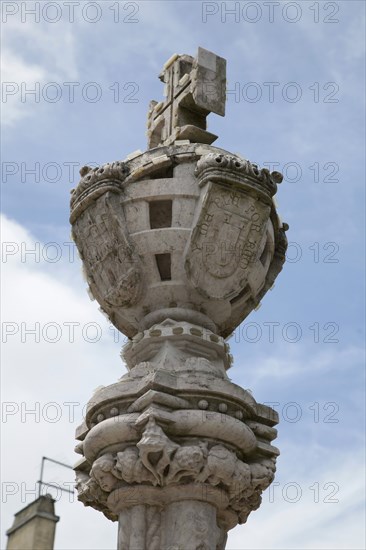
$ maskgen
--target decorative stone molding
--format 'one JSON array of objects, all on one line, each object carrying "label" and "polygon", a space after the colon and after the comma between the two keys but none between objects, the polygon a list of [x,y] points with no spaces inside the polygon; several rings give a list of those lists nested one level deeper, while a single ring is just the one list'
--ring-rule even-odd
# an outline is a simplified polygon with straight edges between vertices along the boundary
[{"label": "decorative stone molding", "polygon": [[191,484],[202,484],[217,487],[226,495],[219,505],[220,513],[228,512],[231,518],[236,517],[236,524],[245,522],[250,512],[258,508],[261,501],[261,494],[274,479],[276,456],[266,457],[249,453],[246,462],[238,458],[237,454],[222,444],[217,444],[211,439],[198,438],[196,443],[179,444],[169,438],[151,415],[136,446],[129,446],[119,452],[108,452],[100,456],[93,463],[89,474],[77,469],[79,496],[79,500],[100,510],[113,519],[117,519],[107,507],[108,495],[126,486],[138,488],[143,496],[145,487],[166,487]]},{"label": "decorative stone molding", "polygon": [[[224,531],[246,521],[248,515],[260,505],[262,492],[273,480],[278,451],[271,443],[277,433],[273,427],[279,418],[272,409],[257,404],[251,395],[227,380],[223,359],[205,359],[201,354],[213,344],[220,345],[220,338],[210,339],[213,333],[207,330],[191,331],[194,326],[185,323],[180,331],[172,332],[180,323],[168,320],[145,334],[149,341],[156,339],[156,359],[149,343],[139,350],[141,362],[133,367],[116,385],[98,390],[88,406],[85,426],[78,437],[82,440],[77,449],[85,458],[76,468],[81,501],[102,511],[108,518],[117,519],[116,507],[110,506],[112,493],[129,488],[143,497],[132,505],[146,505],[146,491],[152,487],[163,493],[155,498],[164,503],[167,488],[175,487],[201,486],[203,492],[217,487],[225,497],[217,510],[219,524]],[[189,339],[193,336],[202,340],[200,346],[192,345]],[[163,518],[167,510],[163,507],[160,511],[159,526],[164,524]],[[137,345],[145,339],[143,334],[137,338]],[[152,357],[150,361],[143,360]]]},{"label": "decorative stone molding", "polygon": [[[139,333],[132,339],[126,343],[123,349],[122,356],[126,363],[128,368],[131,369],[143,361],[148,355],[152,361],[154,349],[161,350],[162,342],[169,344],[172,346],[184,347],[191,354],[199,356],[204,348],[208,357],[215,358],[220,358],[223,362],[225,369],[230,368],[233,360],[232,356],[229,352],[229,346],[222,337],[218,335],[214,332],[202,326],[182,321],[178,322],[168,318],[161,323],[153,325],[150,329]],[[168,365],[168,370],[187,370],[189,366],[186,359],[183,365],[177,360],[178,347],[174,359],[175,364],[172,369],[172,365]],[[215,369],[211,362],[208,369],[211,372]],[[164,368],[164,362],[159,361],[159,368]],[[194,366],[195,369],[199,366],[196,360]]]}]

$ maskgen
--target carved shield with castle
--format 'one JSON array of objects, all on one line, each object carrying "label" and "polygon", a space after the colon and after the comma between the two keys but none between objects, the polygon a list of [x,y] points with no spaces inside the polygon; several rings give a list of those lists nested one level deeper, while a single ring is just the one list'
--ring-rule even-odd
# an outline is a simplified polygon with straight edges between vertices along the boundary
[{"label": "carved shield with castle", "polygon": [[217,299],[230,299],[238,295],[247,283],[248,277],[261,252],[266,226],[270,213],[270,207],[249,194],[243,189],[223,184],[210,182],[206,188],[201,211],[187,248],[185,266],[188,279],[200,292],[206,296]]}]

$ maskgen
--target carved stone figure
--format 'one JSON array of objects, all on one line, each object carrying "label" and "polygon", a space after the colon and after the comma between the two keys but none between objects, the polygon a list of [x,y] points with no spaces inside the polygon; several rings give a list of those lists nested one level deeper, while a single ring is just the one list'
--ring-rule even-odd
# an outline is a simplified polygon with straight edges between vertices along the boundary
[{"label": "carved stone figure", "polygon": [[207,447],[202,444],[199,446],[189,446],[181,447],[176,451],[172,460],[169,466],[169,472],[166,477],[165,483],[167,484],[176,482],[177,483],[184,477],[193,477],[197,480],[198,475],[204,466],[207,455]]},{"label": "carved stone figure", "polygon": [[158,481],[151,471],[146,468],[142,462],[141,458],[139,456],[139,450],[135,447],[130,447],[123,451],[118,453],[117,452],[116,463],[113,472],[119,479],[121,479],[130,484],[137,483],[149,483],[153,485],[157,485]]},{"label": "carved stone figure", "polygon": [[272,483],[276,469],[275,463],[273,459],[264,459],[259,462],[250,465],[253,489],[257,489],[264,490]]},{"label": "carved stone figure", "polygon": [[207,464],[196,480],[203,482],[207,481],[214,486],[223,483],[228,486],[230,486],[234,475],[237,459],[234,454],[222,445],[216,445],[210,449],[207,459]]},{"label": "carved stone figure", "polygon": [[234,500],[240,500],[244,497],[247,492],[251,490],[251,471],[249,465],[239,460],[237,460],[229,489],[229,496],[231,504],[232,504]]},{"label": "carved stone figure", "polygon": [[90,506],[104,513],[107,518],[115,522],[119,518],[112,512],[110,510],[107,505],[107,498],[108,494],[102,489],[97,481],[89,476],[86,472],[76,470],[76,486],[78,493],[78,500],[82,502],[86,506]]},{"label": "carved stone figure", "polygon": [[106,454],[97,459],[93,464],[91,471],[91,476],[99,485],[103,491],[108,492],[112,491],[117,485],[118,481],[113,473],[115,466],[115,461],[114,457],[110,454]]}]

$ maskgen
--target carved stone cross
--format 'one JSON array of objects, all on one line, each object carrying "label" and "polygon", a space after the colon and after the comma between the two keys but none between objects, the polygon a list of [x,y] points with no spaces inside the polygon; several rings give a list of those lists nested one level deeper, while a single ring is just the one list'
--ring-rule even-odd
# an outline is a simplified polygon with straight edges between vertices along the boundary
[{"label": "carved stone cross", "polygon": [[165,83],[165,90],[166,100],[159,103],[154,100],[150,102],[148,117],[148,144],[149,148],[170,144],[177,140],[189,140],[189,142],[211,144],[216,140],[217,136],[207,131],[206,118],[211,111],[224,117],[225,113],[226,89],[226,60],[205,49],[199,47],[197,57],[194,58],[188,55],[173,55],[165,64],[162,72],[159,76],[160,80]]}]

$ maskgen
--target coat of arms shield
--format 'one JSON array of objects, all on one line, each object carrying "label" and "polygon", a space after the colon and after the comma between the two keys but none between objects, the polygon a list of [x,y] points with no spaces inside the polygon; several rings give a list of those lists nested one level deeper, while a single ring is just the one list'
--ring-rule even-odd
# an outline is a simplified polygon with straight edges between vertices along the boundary
[{"label": "coat of arms shield", "polygon": [[209,296],[218,299],[230,299],[238,294],[246,283],[255,263],[260,255],[266,226],[270,213],[270,207],[249,194],[244,190],[227,186],[223,184],[212,182],[208,184],[201,211],[186,251],[186,272],[189,280],[203,295],[208,296],[206,288],[210,289]]}]

